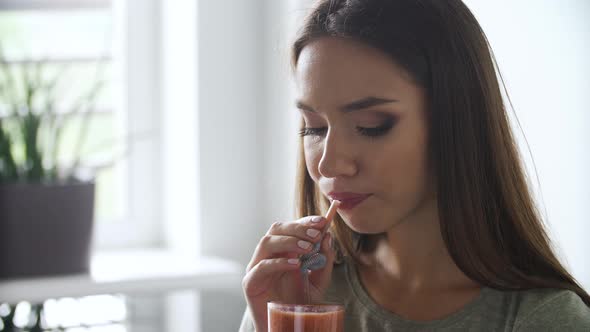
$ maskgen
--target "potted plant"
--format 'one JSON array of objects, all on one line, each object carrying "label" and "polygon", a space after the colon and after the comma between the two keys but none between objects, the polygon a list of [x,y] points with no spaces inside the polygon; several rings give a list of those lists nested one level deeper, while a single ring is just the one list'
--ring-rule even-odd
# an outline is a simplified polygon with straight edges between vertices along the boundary
[{"label": "potted plant", "polygon": [[[94,177],[81,179],[80,152],[85,139],[88,124],[95,101],[103,83],[97,78],[88,91],[81,96],[65,112],[56,110],[59,98],[56,88],[63,73],[49,75],[46,63],[41,61],[22,65],[10,64],[0,56],[0,279],[7,279],[38,276],[88,273],[89,267],[94,209]],[[69,120],[78,117],[82,122],[76,145],[76,156],[66,164],[60,158],[61,135]]]}]

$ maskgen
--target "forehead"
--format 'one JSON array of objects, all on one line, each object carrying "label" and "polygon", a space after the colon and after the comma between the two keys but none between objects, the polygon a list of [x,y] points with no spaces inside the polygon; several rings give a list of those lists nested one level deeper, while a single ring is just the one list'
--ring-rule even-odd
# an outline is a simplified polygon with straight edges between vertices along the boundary
[{"label": "forehead", "polygon": [[412,84],[408,76],[403,69],[396,64],[387,54],[365,44],[348,39],[329,37],[325,37],[314,40],[303,48],[299,57],[295,72],[295,80],[298,94],[300,98],[308,100],[324,99],[327,95],[340,100],[353,99],[370,95],[390,95],[396,92],[400,94]]}]

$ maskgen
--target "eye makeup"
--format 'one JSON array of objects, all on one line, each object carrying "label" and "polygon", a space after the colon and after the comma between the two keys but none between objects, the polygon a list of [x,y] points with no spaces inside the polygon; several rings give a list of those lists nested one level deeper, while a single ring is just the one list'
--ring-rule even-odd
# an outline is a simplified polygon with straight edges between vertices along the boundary
[{"label": "eye makeup", "polygon": [[381,124],[375,127],[365,127],[357,126],[356,128],[357,132],[363,136],[372,137],[378,137],[383,136],[386,134],[393,128],[395,121],[393,118],[389,118],[386,120]]},{"label": "eye makeup", "polygon": [[[392,117],[387,117],[381,124],[372,127],[358,126],[355,127],[357,133],[362,136],[374,138],[380,137],[386,135],[393,127],[396,121],[396,119]],[[304,127],[299,131],[299,135],[303,137],[308,136],[316,136],[323,137],[327,133],[328,127]]]}]

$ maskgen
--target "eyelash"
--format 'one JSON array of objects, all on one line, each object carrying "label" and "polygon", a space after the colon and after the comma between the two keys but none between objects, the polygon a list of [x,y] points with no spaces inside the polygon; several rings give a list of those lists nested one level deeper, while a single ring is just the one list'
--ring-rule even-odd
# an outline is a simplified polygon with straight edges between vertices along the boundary
[{"label": "eyelash", "polygon": [[[382,136],[386,134],[393,127],[394,123],[393,121],[387,121],[386,123],[377,127],[365,128],[367,127],[356,127],[357,132],[363,136],[369,137],[373,138]],[[327,127],[315,128],[305,127],[300,130],[298,134],[302,137],[307,136],[323,136],[327,130]]]}]

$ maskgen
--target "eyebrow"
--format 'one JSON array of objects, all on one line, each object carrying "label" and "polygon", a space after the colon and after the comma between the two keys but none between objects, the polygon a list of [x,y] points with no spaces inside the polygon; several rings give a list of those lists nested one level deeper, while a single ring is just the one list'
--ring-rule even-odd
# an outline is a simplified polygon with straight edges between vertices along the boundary
[{"label": "eyebrow", "polygon": [[[361,99],[360,99],[347,104],[340,107],[341,110],[346,113],[360,110],[380,105],[396,102],[399,100],[393,99],[389,99],[377,97],[366,97]],[[296,101],[296,107],[302,110],[316,113],[316,110],[300,101]]]}]

